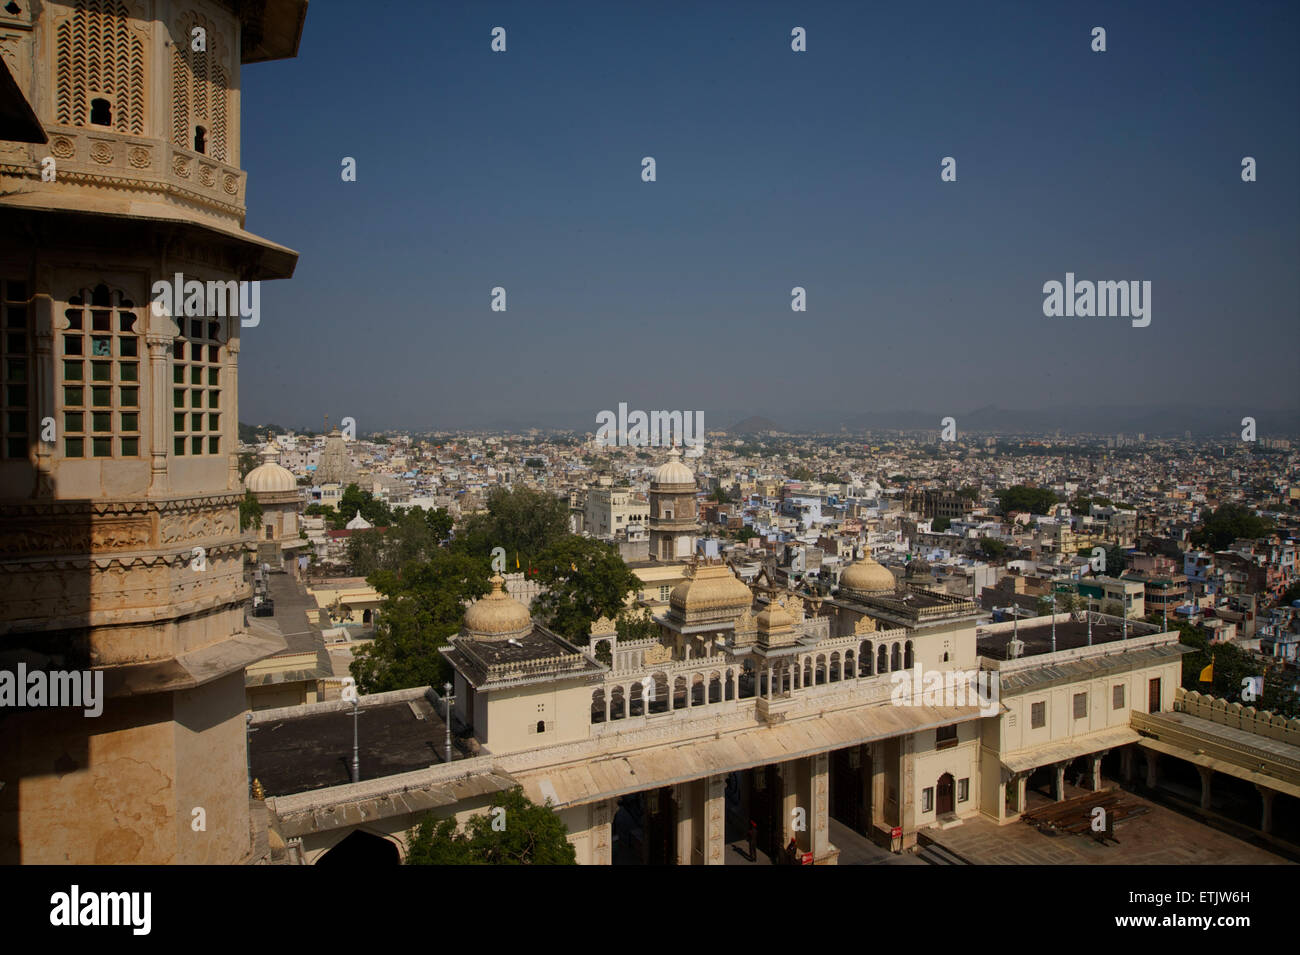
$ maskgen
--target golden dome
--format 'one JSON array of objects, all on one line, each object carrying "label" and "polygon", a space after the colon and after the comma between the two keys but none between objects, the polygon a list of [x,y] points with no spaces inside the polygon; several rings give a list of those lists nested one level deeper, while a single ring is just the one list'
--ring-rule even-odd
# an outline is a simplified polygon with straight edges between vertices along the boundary
[{"label": "golden dome", "polygon": [[869,556],[864,556],[844,571],[839,580],[839,588],[866,593],[893,592],[896,588],[895,578],[891,572]]},{"label": "golden dome", "polygon": [[681,462],[681,452],[674,446],[670,451],[666,462],[654,471],[651,480],[653,485],[695,485],[695,476],[692,471]]},{"label": "golden dome", "polygon": [[469,636],[489,638],[516,636],[529,632],[534,625],[528,608],[508,595],[504,588],[504,578],[495,574],[491,579],[492,591],[469,607],[465,612],[464,631]]},{"label": "golden dome", "polygon": [[722,563],[714,564],[701,564],[688,571],[689,577],[672,590],[669,599],[670,608],[681,615],[724,611],[739,614],[750,606],[752,598],[749,588]]}]

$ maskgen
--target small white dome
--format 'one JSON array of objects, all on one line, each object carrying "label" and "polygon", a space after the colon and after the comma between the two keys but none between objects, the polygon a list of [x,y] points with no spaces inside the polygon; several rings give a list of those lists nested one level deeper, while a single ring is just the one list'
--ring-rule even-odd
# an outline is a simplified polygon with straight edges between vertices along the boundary
[{"label": "small white dome", "polygon": [[262,453],[262,463],[247,474],[245,481],[246,488],[254,493],[277,493],[297,490],[297,481],[293,474],[277,462],[278,455],[273,446],[269,445]]},{"label": "small white dome", "polygon": [[351,530],[360,530],[371,529],[374,525],[364,519],[359,512],[346,524],[346,529]]},{"label": "small white dome", "polygon": [[668,461],[655,470],[652,476],[652,483],[658,485],[695,485],[695,476],[692,471],[681,462],[681,452],[674,446],[669,452]]}]

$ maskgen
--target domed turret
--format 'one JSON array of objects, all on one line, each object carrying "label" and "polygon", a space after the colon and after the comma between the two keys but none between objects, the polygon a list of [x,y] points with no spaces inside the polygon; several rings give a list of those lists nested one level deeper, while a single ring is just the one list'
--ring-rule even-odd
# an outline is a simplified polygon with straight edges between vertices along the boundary
[{"label": "domed turret", "polygon": [[673,616],[692,623],[723,619],[730,620],[744,612],[752,603],[752,596],[748,587],[723,564],[702,564],[688,570],[688,578],[673,589],[669,598],[670,611]]},{"label": "domed turret", "polygon": [[463,630],[465,635],[480,639],[505,639],[526,634],[533,628],[533,622],[528,608],[510,596],[504,588],[504,578],[495,574],[491,579],[492,591],[469,607],[465,614]]},{"label": "domed turret", "polygon": [[261,452],[262,462],[245,477],[245,487],[255,494],[293,492],[297,492],[297,482],[293,474],[278,463],[278,453],[271,443]]},{"label": "domed turret", "polygon": [[652,485],[690,485],[694,489],[695,481],[695,475],[682,461],[681,451],[674,446],[670,451],[666,462],[654,471],[651,479]]},{"label": "domed turret", "polygon": [[869,556],[864,556],[844,571],[840,578],[839,589],[866,594],[892,593],[896,588],[895,578],[891,572]]}]

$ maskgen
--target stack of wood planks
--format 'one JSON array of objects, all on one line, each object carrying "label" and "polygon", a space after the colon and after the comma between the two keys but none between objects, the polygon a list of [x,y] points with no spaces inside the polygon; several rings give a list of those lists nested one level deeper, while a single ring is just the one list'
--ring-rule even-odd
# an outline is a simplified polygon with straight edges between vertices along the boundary
[{"label": "stack of wood planks", "polygon": [[1146,812],[1147,808],[1127,798],[1125,794],[1112,790],[1106,790],[1094,793],[1088,793],[1026,813],[1021,819],[1048,835],[1069,834],[1088,834],[1101,841],[1118,842],[1114,834],[1114,824],[1120,820]]}]

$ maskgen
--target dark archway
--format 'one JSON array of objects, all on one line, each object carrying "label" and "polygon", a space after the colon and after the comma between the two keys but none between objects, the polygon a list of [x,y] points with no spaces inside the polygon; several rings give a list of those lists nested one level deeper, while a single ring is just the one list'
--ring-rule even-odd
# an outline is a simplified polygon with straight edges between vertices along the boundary
[{"label": "dark archway", "polygon": [[402,864],[398,847],[389,840],[361,830],[354,830],[319,859],[316,865],[345,865],[357,867],[376,867]]}]

